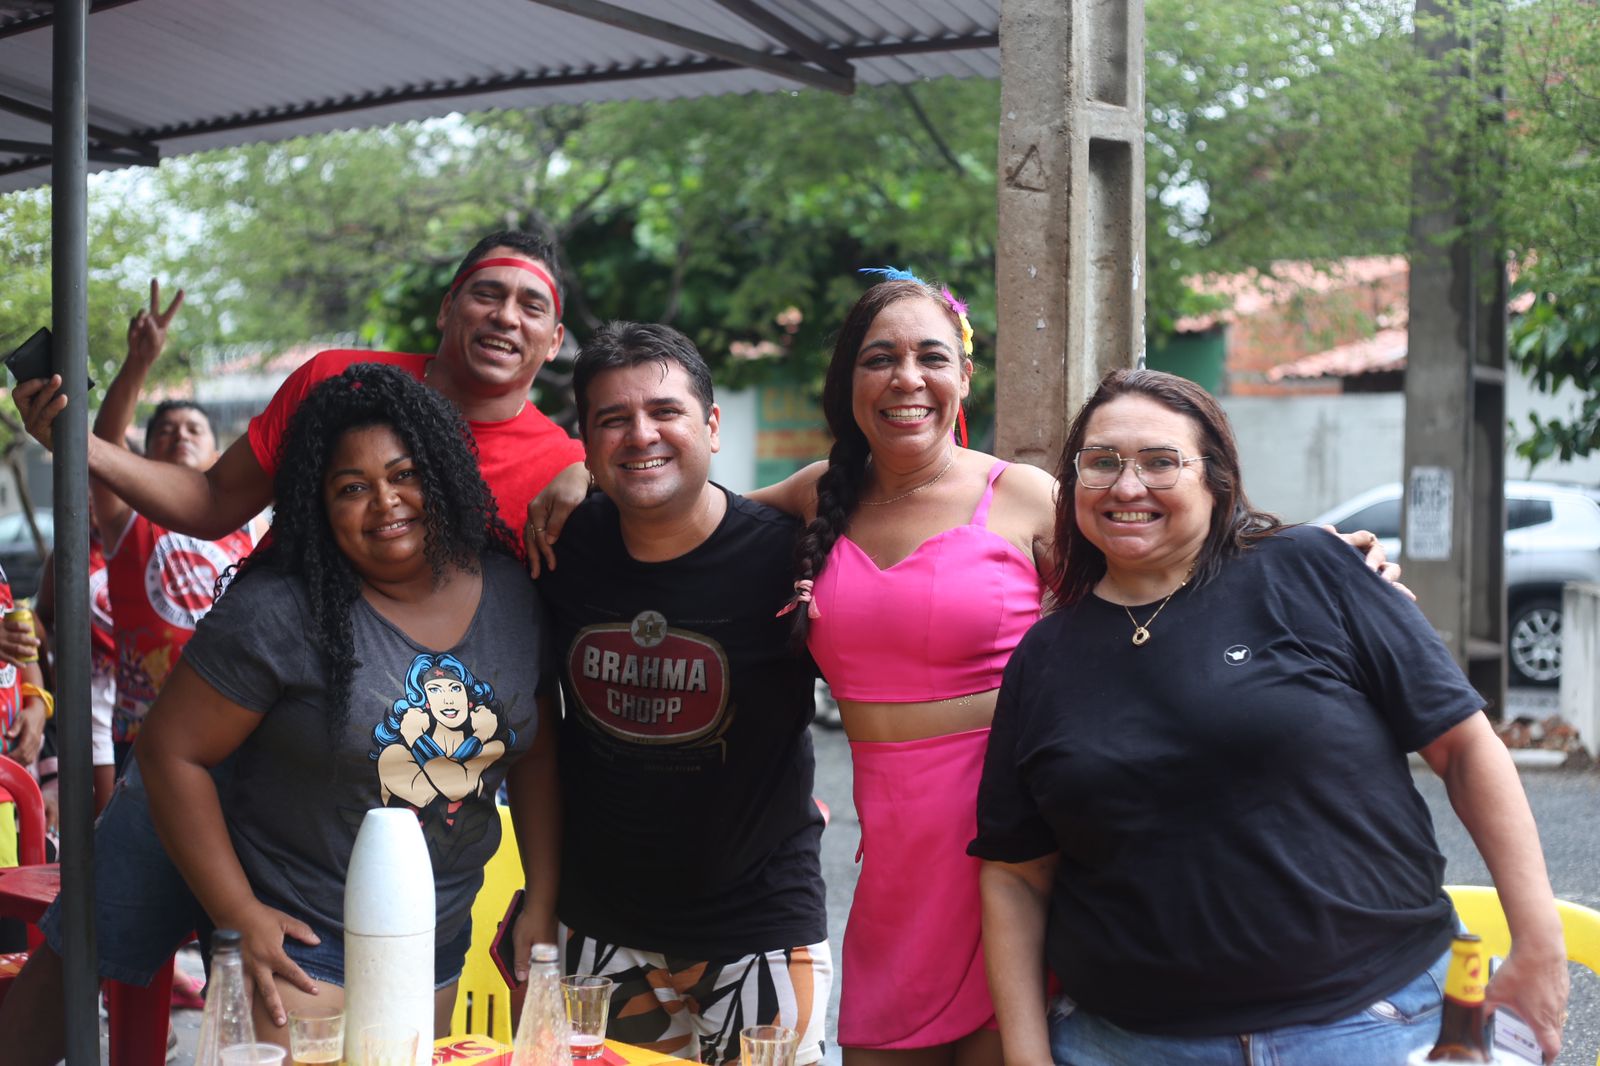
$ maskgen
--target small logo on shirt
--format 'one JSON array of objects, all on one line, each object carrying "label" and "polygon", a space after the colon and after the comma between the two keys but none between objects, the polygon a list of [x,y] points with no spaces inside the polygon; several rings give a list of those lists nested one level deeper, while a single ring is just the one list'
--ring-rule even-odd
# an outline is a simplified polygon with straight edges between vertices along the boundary
[{"label": "small logo on shirt", "polygon": [[1235,666],[1243,665],[1249,661],[1252,655],[1251,649],[1241,644],[1227,648],[1224,653],[1224,660],[1227,664]]},{"label": "small logo on shirt", "polygon": [[145,587],[149,603],[158,616],[175,628],[192,630],[211,608],[216,580],[234,561],[223,547],[213,542],[169,532],[158,538],[146,567]]},{"label": "small logo on shirt", "polygon": [[652,648],[658,646],[665,640],[667,632],[667,621],[660,612],[645,610],[635,617],[630,628],[632,638],[637,645],[644,648]]}]

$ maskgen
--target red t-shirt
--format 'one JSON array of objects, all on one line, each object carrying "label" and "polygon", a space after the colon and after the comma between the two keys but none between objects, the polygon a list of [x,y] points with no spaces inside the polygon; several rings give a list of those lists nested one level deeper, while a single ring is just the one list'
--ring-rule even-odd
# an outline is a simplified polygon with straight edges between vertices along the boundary
[{"label": "red t-shirt", "polygon": [[[561,470],[584,459],[583,446],[528,402],[514,418],[493,422],[467,421],[478,447],[481,474],[497,501],[502,516],[520,546],[528,505]],[[394,366],[421,381],[431,356],[363,350],[330,350],[319,353],[292,373],[269,401],[267,408],[249,422],[248,439],[256,459],[270,476],[277,470],[277,458],[290,418],[315,385],[359,363],[376,363]]]},{"label": "red t-shirt", "polygon": [[97,530],[91,525],[89,553],[89,579],[91,639],[91,657],[96,662],[114,662],[116,649],[110,601],[108,567]]},{"label": "red t-shirt", "polygon": [[[20,670],[17,664],[0,659],[0,730],[9,731],[13,725],[21,703],[20,684]],[[0,569],[0,612],[11,609],[14,605],[13,595],[7,576]],[[8,751],[10,746],[0,731],[0,753]]]},{"label": "red t-shirt", "polygon": [[111,733],[115,742],[131,742],[198,622],[211,609],[216,579],[228,567],[250,553],[255,542],[249,525],[213,542],[171,532],[134,513],[120,540],[107,552],[107,582],[117,648],[116,695]]}]

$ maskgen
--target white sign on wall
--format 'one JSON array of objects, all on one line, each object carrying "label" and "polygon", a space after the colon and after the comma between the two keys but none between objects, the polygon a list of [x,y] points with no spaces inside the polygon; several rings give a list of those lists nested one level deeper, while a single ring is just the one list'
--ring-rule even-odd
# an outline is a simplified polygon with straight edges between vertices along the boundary
[{"label": "white sign on wall", "polygon": [[1453,474],[1449,468],[1426,466],[1412,468],[1407,499],[1405,530],[1403,536],[1404,554],[1409,560],[1447,561],[1452,555]]}]

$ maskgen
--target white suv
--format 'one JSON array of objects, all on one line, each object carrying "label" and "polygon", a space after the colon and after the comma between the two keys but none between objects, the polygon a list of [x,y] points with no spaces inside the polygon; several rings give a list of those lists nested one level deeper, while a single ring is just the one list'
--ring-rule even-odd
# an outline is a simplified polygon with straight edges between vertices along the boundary
[{"label": "white suv", "polygon": [[[1505,561],[1508,614],[1508,656],[1513,682],[1553,686],[1560,678],[1560,638],[1562,585],[1571,580],[1600,582],[1600,490],[1558,482],[1505,481],[1506,516]],[[1402,560],[1400,539],[1401,485],[1392,482],[1365,492],[1311,520],[1315,524],[1332,524],[1342,532],[1365,528],[1378,535],[1389,557]]]}]

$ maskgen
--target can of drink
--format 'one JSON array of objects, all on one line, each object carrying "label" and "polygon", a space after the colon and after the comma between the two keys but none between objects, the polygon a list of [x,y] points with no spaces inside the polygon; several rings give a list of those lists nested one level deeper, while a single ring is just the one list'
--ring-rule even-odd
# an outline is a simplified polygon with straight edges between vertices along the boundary
[{"label": "can of drink", "polygon": [[[5,611],[4,620],[9,623],[15,621],[22,622],[31,634],[34,630],[33,611],[26,607],[15,607]],[[38,662],[38,655],[36,650],[26,656],[19,659],[19,663],[33,663]]]}]

